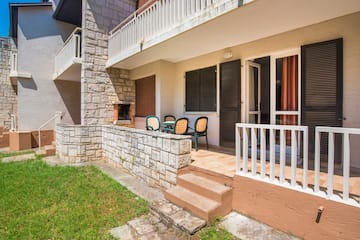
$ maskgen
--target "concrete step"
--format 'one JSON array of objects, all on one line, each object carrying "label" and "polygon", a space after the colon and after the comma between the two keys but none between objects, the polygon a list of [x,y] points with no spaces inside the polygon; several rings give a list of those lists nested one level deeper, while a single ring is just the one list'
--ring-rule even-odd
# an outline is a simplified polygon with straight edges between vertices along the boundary
[{"label": "concrete step", "polygon": [[157,216],[166,226],[170,227],[174,227],[188,234],[192,235],[198,231],[208,223],[204,220],[193,215],[187,211],[165,200],[160,201],[155,201],[150,205],[151,212],[153,216]]},{"label": "concrete step", "polygon": [[189,211],[195,215],[204,219],[208,221],[210,219],[217,216],[218,211],[217,210],[221,207],[221,203],[218,202],[205,197],[201,195],[179,186],[169,189],[165,193],[165,198],[171,202]]},{"label": "concrete step", "polygon": [[225,202],[227,197],[231,199],[231,190],[233,190],[229,187],[219,183],[197,175],[190,173],[186,173],[188,174],[179,175],[177,178],[177,185],[187,189],[191,191],[201,195],[207,198],[211,199],[220,203]]},{"label": "concrete step", "polygon": [[52,145],[47,145],[41,148],[41,149],[36,151],[36,154],[39,155],[44,156],[42,157],[52,156],[56,155],[56,147]]},{"label": "concrete step", "polygon": [[170,240],[168,239],[175,240],[188,240],[190,236],[178,230],[168,226],[161,222],[161,220],[158,216],[151,214],[145,215],[127,222],[127,224],[116,228],[113,228],[110,232],[115,239],[126,240]]}]

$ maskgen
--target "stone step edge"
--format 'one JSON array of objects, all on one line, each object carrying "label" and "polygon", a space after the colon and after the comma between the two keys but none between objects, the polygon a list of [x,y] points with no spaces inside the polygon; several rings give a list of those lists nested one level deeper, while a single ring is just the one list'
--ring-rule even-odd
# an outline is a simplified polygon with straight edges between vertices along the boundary
[{"label": "stone step edge", "polygon": [[[189,212],[182,208],[166,200],[157,201],[153,202],[150,206],[150,212],[155,215],[159,217],[159,218],[166,226],[170,227],[174,227],[188,234],[192,235],[203,228],[207,225],[207,221],[204,220],[193,215]],[[161,207],[165,207],[162,210]]]},{"label": "stone step edge", "polygon": [[0,160],[0,161],[5,163],[12,162],[26,161],[34,159],[36,159],[36,154],[34,153],[25,153],[27,154],[22,154],[13,156],[5,157],[1,159]]}]

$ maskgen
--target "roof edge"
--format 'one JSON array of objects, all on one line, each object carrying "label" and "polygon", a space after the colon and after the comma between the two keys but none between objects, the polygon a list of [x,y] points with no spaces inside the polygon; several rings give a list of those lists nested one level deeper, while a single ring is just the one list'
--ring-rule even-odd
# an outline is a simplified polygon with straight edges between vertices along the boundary
[{"label": "roof edge", "polygon": [[21,7],[35,7],[48,6],[52,6],[52,3],[50,2],[45,2],[41,3],[9,3],[9,11],[10,23],[9,36],[13,38],[17,38],[17,34],[18,16],[18,8]]}]

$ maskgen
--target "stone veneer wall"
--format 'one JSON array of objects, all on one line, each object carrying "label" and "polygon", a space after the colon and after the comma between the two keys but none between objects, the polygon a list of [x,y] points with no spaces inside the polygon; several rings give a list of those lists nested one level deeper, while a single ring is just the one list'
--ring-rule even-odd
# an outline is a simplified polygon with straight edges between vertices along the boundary
[{"label": "stone veneer wall", "polygon": [[131,173],[141,178],[146,182],[153,186],[167,189],[176,185],[176,178],[178,170],[190,164],[191,159],[190,155],[191,149],[191,137],[143,130],[116,126],[103,126],[102,142],[103,152],[105,159],[116,164],[126,169]]},{"label": "stone veneer wall", "polygon": [[190,164],[191,140],[191,136],[183,136],[143,130],[112,125],[96,126],[62,125],[57,125],[56,130],[56,145],[57,153],[61,160],[72,163],[91,161],[104,159],[127,170],[132,174],[142,179],[151,185],[166,189],[176,185],[176,178],[178,170]]},{"label": "stone veneer wall", "polygon": [[12,86],[9,78],[10,68],[10,62],[11,46],[9,38],[0,38],[0,127],[8,128],[9,130],[11,124],[10,121],[10,114],[17,114],[17,101],[16,88]]},{"label": "stone veneer wall", "polygon": [[77,163],[89,161],[94,161],[102,159],[102,126],[93,126],[71,125],[56,125],[56,147],[59,158],[68,163]]},{"label": "stone veneer wall", "polygon": [[110,31],[124,19],[136,10],[136,0],[109,0],[105,1],[93,0],[83,0],[82,33],[82,51],[83,61],[81,73],[81,125],[87,125],[108,124],[113,121],[113,107],[112,102],[123,101],[135,102],[135,82],[128,80],[128,71],[119,69],[106,69],[106,64],[108,57],[108,36]]}]

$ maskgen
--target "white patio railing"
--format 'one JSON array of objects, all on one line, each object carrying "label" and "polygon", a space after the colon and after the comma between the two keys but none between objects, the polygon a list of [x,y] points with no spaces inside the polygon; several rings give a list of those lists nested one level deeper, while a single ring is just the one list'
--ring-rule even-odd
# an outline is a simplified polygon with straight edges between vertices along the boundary
[{"label": "white patio railing", "polygon": [[[338,200],[352,204],[360,204],[360,202],[356,202],[352,199],[349,198],[350,169],[350,135],[360,135],[360,129],[352,128],[328,127],[316,127],[315,132],[315,178],[314,189],[315,193],[321,193],[320,184],[320,164],[321,142],[321,134],[327,133],[328,137],[328,158],[327,181],[326,194],[329,199]],[[336,133],[342,135],[342,148],[343,158],[342,156],[343,179],[342,183],[343,187],[341,194],[334,194],[334,185],[333,187],[334,180],[334,167],[335,145],[335,137]]]},{"label": "white patio railing", "polygon": [[65,42],[63,47],[56,56],[55,59],[55,76],[58,76],[66,70],[73,64],[78,62],[79,64],[81,61],[81,28],[76,28]]},{"label": "white patio railing", "polygon": [[[360,129],[346,128],[322,127],[316,127],[315,140],[315,145],[314,174],[309,174],[308,164],[308,126],[273,125],[236,123],[236,174],[243,176],[308,193],[347,204],[360,207],[360,203],[349,197],[350,169],[350,143],[349,136],[352,134],[360,134]],[[343,189],[340,193],[334,194],[333,184],[334,176],[334,164],[335,134],[342,134],[343,138],[343,177],[342,181]],[[320,184],[320,153],[321,149],[320,138],[321,133],[328,133],[328,152],[327,175],[326,184]],[[302,178],[297,178],[298,169],[298,161],[301,157],[302,165],[300,168],[302,172]],[[290,174],[286,175],[286,162],[287,158],[291,158],[290,170]],[[269,170],[266,169],[269,164]]]},{"label": "white patio railing", "polygon": [[[123,21],[110,32],[109,45],[109,59],[110,59],[121,54],[125,51],[135,48],[140,51],[143,49],[143,44],[152,39],[165,33],[167,35],[161,40],[165,40],[174,35],[170,30],[179,27],[177,33],[183,32],[204,22],[238,7],[239,7],[241,1],[235,0],[157,0],[155,3],[149,4],[143,6]],[[246,0],[241,3],[245,4],[254,0]],[[194,22],[191,21],[198,17],[200,17]]]}]

